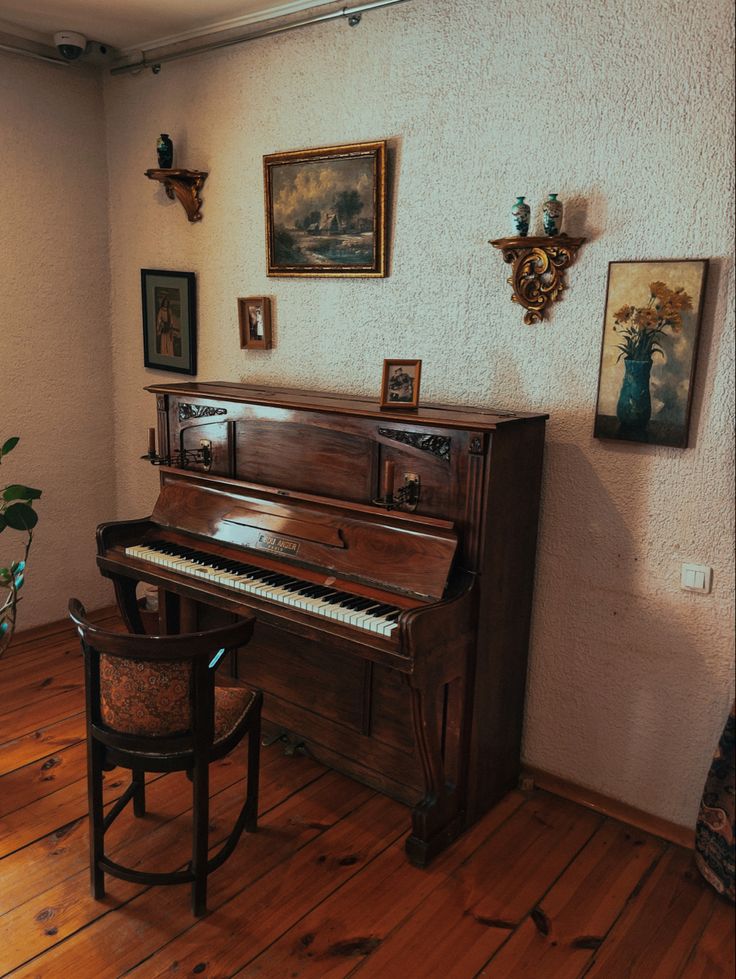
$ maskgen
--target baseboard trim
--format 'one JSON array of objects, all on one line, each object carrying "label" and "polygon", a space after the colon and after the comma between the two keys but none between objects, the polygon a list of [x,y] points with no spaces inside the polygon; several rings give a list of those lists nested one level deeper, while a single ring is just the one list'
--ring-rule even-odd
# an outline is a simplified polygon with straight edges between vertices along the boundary
[{"label": "baseboard trim", "polygon": [[694,849],[694,829],[683,826],[645,812],[627,804],[574,783],[537,768],[525,766],[522,775],[532,779],[535,785],[539,788],[572,801],[688,849]]},{"label": "baseboard trim", "polygon": [[[68,617],[24,630],[16,632],[8,649],[8,653],[22,645],[48,638],[73,630],[73,626]],[[107,606],[88,613],[89,621],[96,622],[110,618],[118,614],[115,606]]]}]

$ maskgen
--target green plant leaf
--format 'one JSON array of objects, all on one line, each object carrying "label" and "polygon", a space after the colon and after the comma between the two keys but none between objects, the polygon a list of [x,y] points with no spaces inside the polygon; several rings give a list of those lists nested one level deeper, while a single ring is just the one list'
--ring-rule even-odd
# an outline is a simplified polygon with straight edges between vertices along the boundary
[{"label": "green plant leaf", "polygon": [[0,456],[5,455],[11,451],[19,442],[19,437],[11,437],[5,442],[0,450]]},{"label": "green plant leaf", "polygon": [[17,500],[24,500],[29,501],[39,499],[42,494],[42,491],[19,484],[13,484],[6,487],[3,493],[3,497],[6,501]]},{"label": "green plant leaf", "polygon": [[6,509],[4,516],[6,524],[14,529],[23,531],[32,529],[38,523],[38,516],[31,506],[22,502],[18,502],[13,504]]}]

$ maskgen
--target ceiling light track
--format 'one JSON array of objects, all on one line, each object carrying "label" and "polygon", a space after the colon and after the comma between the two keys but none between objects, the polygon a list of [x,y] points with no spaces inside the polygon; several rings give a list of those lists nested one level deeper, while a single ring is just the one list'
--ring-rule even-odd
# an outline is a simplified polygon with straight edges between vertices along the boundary
[{"label": "ceiling light track", "polygon": [[32,58],[57,65],[67,66],[71,63],[62,59],[24,48],[6,44],[0,42],[0,50],[14,54]]},{"label": "ceiling light track", "polygon": [[254,40],[283,33],[315,24],[346,18],[349,26],[354,27],[361,23],[362,13],[406,2],[408,0],[373,0],[350,8],[346,7],[328,13],[305,18],[297,21],[251,32],[246,34],[217,41],[213,41],[184,50],[172,52],[158,57],[154,56],[147,58],[145,53],[140,61],[115,67],[110,70],[112,75],[131,73],[137,73],[148,67],[156,74],[160,72],[162,64],[188,57],[221,49]]}]

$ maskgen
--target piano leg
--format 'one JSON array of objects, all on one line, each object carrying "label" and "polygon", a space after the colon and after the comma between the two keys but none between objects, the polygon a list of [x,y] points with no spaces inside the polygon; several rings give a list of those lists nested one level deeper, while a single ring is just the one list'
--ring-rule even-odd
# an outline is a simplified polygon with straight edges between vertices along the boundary
[{"label": "piano leg", "polygon": [[120,576],[111,576],[120,614],[129,632],[140,634],[146,633],[144,627],[137,602],[136,588],[137,582],[133,579]]},{"label": "piano leg", "polygon": [[[412,675],[406,677],[410,688],[414,732],[425,781],[425,796],[412,812],[412,832],[404,844],[410,863],[420,867],[426,867],[431,859],[449,845],[463,830],[465,818],[457,780],[451,781],[443,754],[443,737],[439,719],[444,713],[445,684],[418,685]],[[446,736],[445,752],[454,751],[454,745],[450,745]],[[448,705],[457,699],[453,696],[449,696]],[[446,731],[451,729],[449,716]],[[456,680],[453,685],[459,685],[461,680]]]}]

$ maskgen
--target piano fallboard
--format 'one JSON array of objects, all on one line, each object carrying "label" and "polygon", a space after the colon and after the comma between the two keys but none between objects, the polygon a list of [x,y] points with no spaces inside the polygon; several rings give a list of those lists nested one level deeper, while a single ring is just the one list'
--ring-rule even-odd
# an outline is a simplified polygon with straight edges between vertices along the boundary
[{"label": "piano fallboard", "polygon": [[457,547],[457,535],[450,522],[409,514],[388,512],[354,503],[339,503],[330,499],[263,487],[249,486],[225,478],[164,468],[161,474],[161,491],[151,518],[156,524],[247,549],[255,554],[276,554],[296,565],[424,599],[440,599],[444,592]]}]

